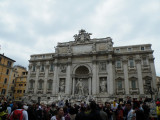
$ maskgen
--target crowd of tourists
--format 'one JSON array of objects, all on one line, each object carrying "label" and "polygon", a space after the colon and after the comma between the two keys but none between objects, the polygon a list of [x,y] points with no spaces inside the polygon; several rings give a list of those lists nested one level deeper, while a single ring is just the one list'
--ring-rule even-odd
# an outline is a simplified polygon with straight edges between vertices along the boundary
[{"label": "crowd of tourists", "polygon": [[158,100],[154,102],[150,102],[146,99],[143,101],[134,99],[133,101],[129,96],[126,101],[121,102],[123,101],[118,102],[115,100],[111,102],[99,103],[94,102],[96,101],[90,101],[88,105],[84,102],[79,102],[79,104],[72,104],[67,100],[65,101],[61,100],[56,103],[54,101],[53,103],[49,105],[41,103],[42,104],[38,103],[28,104],[20,102],[13,102],[4,98],[0,98],[0,120],[160,120],[160,103]]}]

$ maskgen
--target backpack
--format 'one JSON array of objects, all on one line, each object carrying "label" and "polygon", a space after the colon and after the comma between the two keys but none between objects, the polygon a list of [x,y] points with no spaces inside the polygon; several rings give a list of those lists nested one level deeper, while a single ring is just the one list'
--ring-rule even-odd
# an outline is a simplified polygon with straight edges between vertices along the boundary
[{"label": "backpack", "polygon": [[23,109],[21,110],[14,110],[13,112],[13,116],[12,114],[11,120],[22,120],[23,118]]}]

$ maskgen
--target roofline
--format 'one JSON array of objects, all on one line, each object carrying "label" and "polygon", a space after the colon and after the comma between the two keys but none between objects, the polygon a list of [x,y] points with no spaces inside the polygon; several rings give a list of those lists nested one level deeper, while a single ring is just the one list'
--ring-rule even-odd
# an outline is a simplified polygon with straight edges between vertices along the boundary
[{"label": "roofline", "polygon": [[121,46],[112,47],[115,48],[120,48],[121,47],[122,48],[129,47],[142,46],[151,46],[153,44],[139,44],[135,45],[131,45]]},{"label": "roofline", "polygon": [[16,62],[16,61],[10,58],[5,56],[6,55],[0,54],[0,56],[4,57],[14,62]]}]

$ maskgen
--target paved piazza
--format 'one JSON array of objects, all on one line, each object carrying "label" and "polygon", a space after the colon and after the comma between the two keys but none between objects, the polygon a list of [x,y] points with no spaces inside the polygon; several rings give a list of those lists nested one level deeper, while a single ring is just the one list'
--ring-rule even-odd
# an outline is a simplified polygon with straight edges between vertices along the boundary
[{"label": "paved piazza", "polygon": [[27,82],[27,92],[25,95],[24,100],[28,100],[33,102],[42,101],[56,101],[61,99],[65,100],[67,99],[72,101],[70,102],[77,102],[81,100],[88,101],[92,99],[96,100],[98,102],[103,102],[115,99],[124,99],[128,96],[134,98],[138,98],[147,96],[151,97],[148,91],[148,88],[156,89],[156,75],[154,62],[153,51],[151,48],[151,44],[136,45],[113,47],[113,40],[109,37],[104,38],[100,38],[90,39],[91,33],[87,33],[85,30],[81,29],[78,34],[74,34],[74,41],[59,43],[55,48],[55,53],[39,54],[31,55],[29,62],[29,68]]}]

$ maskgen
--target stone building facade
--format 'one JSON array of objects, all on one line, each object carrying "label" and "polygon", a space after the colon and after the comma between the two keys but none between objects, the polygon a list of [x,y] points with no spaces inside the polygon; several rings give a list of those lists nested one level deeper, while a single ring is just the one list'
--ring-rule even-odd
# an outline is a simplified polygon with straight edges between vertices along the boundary
[{"label": "stone building facade", "polygon": [[94,99],[97,101],[105,101],[111,99],[123,99],[127,96],[134,98],[149,96],[148,87],[155,90],[157,89],[156,84],[156,74],[154,62],[153,51],[151,48],[151,44],[136,45],[117,47],[113,47],[113,43],[111,37],[91,39],[90,36],[91,34],[82,29],[78,34],[74,35],[74,41],[59,43],[55,49],[55,53],[42,54],[32,55],[29,61],[29,66],[27,82],[27,88],[25,98],[34,101],[49,101],[62,99],[79,100],[87,100]]}]

